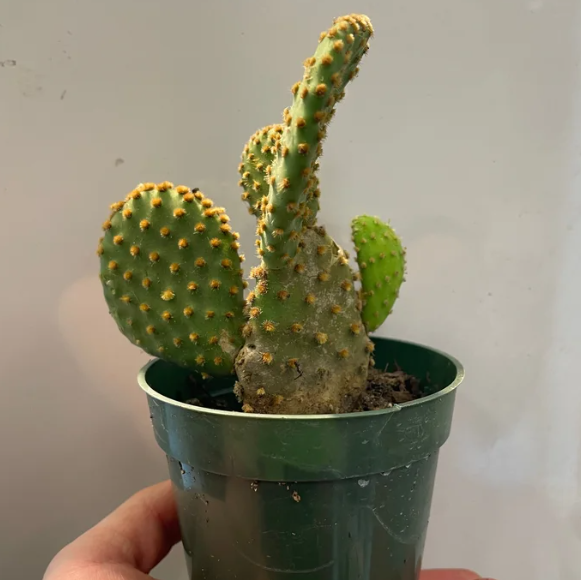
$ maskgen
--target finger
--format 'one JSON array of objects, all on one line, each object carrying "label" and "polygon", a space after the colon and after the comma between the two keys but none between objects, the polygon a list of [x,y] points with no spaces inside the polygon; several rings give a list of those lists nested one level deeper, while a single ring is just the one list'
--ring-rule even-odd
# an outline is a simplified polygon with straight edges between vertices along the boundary
[{"label": "finger", "polygon": [[435,570],[427,570],[422,572],[420,576],[420,580],[486,580],[472,571],[466,570],[440,569]]},{"label": "finger", "polygon": [[131,568],[127,565],[113,564],[109,565],[97,564],[78,565],[72,562],[68,562],[48,570],[42,580],[155,580],[150,576],[137,570]]},{"label": "finger", "polygon": [[147,573],[160,562],[180,539],[180,534],[176,508],[170,482],[166,481],[138,492],[109,515],[63,550],[62,558],[83,565],[102,564],[123,565]]}]

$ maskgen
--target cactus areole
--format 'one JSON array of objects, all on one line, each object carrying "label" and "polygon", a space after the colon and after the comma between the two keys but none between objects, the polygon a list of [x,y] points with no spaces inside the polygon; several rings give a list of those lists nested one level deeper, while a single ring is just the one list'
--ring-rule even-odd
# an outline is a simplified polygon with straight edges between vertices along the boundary
[{"label": "cactus areole", "polygon": [[357,75],[359,62],[366,53],[373,28],[367,16],[351,15],[337,18],[329,30],[321,34],[315,54],[304,61],[304,77],[292,87],[292,103],[284,110],[282,122],[257,131],[244,147],[239,167],[242,198],[257,221],[257,248],[261,264],[250,271],[252,287],[244,280],[238,238],[223,207],[217,207],[203,192],[169,182],[140,184],[121,201],[112,204],[98,248],[104,293],[111,314],[126,338],[149,354],[187,368],[204,378],[237,375],[236,390],[246,412],[285,414],[349,413],[366,387],[374,347],[367,334],[379,327],[390,313],[404,279],[405,251],[393,229],[377,217],[357,216],[351,224],[359,273],[349,265],[349,256],[317,220],[320,198],[318,163],[329,124],[349,82]]}]

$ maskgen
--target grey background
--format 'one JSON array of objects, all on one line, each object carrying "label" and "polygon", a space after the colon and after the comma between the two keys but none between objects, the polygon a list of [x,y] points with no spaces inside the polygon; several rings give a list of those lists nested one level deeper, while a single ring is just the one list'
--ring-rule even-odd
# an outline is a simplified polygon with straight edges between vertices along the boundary
[{"label": "grey background", "polygon": [[[136,370],[148,359],[119,334],[108,316],[97,277],[96,241],[108,206],[142,181],[170,180],[199,187],[229,210],[248,256],[253,256],[253,220],[240,202],[236,168],[243,144],[254,130],[278,120],[319,34],[341,13],[367,12],[378,34],[331,127],[322,162],[323,222],[347,248],[350,217],[365,210],[391,219],[408,246],[409,274],[399,302],[381,334],[428,343],[455,354],[466,364],[468,376],[459,398],[453,434],[442,454],[425,561],[429,566],[467,566],[487,575],[514,580],[578,579],[581,532],[579,452],[581,421],[580,358],[581,137],[580,106],[581,4],[576,0],[351,0],[282,2],[275,0],[188,2],[181,0],[3,0],[0,5],[0,325],[2,332],[0,355],[0,577],[38,579],[54,553],[136,490],[167,477],[164,459],[153,440],[145,400],[135,383]],[[163,580],[186,579],[179,548],[156,573]]]}]

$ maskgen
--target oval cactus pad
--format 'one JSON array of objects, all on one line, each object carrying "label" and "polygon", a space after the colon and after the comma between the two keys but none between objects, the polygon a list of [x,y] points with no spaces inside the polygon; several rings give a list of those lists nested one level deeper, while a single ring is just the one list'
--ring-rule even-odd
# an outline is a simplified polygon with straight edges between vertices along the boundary
[{"label": "oval cactus pad", "polygon": [[405,251],[399,238],[391,227],[376,217],[363,215],[353,219],[351,226],[361,278],[361,294],[363,302],[362,318],[367,330],[371,332],[380,326],[391,312],[399,293],[400,286],[404,280],[405,268]]},{"label": "oval cactus pad", "polygon": [[232,373],[234,356],[244,342],[240,331],[244,323],[242,271],[240,265],[238,234],[232,232],[228,216],[199,191],[165,182],[160,184],[142,184],[130,193],[124,201],[112,204],[110,217],[103,225],[104,232],[97,251],[101,261],[101,279],[110,312],[122,332],[132,342],[151,355],[216,376]]}]

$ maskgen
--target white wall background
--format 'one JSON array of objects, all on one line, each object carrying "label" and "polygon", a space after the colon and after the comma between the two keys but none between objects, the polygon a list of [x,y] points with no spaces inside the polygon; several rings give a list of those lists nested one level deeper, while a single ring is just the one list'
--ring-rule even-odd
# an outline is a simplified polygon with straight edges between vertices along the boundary
[{"label": "white wall background", "polygon": [[[251,256],[254,224],[239,201],[236,166],[243,145],[254,130],[279,119],[319,34],[337,14],[367,12],[377,29],[373,46],[332,125],[322,165],[323,219],[341,243],[348,245],[348,222],[358,211],[374,212],[392,220],[409,247],[409,276],[396,310],[383,332],[446,349],[464,361],[469,375],[459,395],[453,435],[442,454],[425,564],[469,567],[502,580],[578,580],[581,564],[580,443],[581,277],[581,3],[577,0],[294,0],[210,1],[154,0],[3,0],[0,4],[0,314],[0,577],[38,579],[53,554],[131,493],[166,476],[165,460],[153,440],[144,397],[135,384],[135,374],[147,357],[129,345],[109,320],[97,277],[96,241],[109,203],[124,196],[137,182],[171,180],[199,187],[228,208]],[[186,578],[179,550],[158,571],[163,580]]]}]

